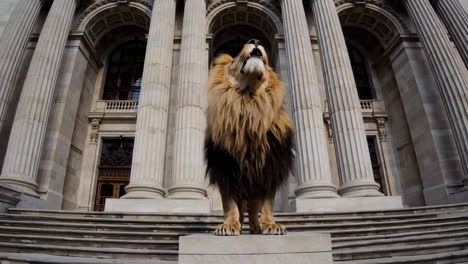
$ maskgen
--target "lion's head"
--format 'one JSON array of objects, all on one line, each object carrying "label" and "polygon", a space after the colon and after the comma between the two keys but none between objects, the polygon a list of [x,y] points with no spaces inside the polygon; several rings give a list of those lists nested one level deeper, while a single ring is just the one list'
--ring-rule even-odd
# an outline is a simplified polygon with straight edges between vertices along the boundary
[{"label": "lion's head", "polygon": [[264,47],[262,46],[260,40],[252,39],[245,44],[237,57],[235,57],[229,67],[229,72],[231,77],[230,80],[234,85],[245,91],[255,92],[262,84],[268,81],[270,69],[268,65],[268,57]]}]

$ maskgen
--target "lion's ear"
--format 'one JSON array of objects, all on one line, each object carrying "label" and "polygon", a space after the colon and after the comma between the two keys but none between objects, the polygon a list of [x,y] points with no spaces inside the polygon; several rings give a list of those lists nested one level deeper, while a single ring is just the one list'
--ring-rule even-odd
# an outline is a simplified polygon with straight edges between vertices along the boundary
[{"label": "lion's ear", "polygon": [[215,60],[213,66],[220,65],[226,65],[230,63],[234,60],[230,55],[226,54],[220,54]]}]

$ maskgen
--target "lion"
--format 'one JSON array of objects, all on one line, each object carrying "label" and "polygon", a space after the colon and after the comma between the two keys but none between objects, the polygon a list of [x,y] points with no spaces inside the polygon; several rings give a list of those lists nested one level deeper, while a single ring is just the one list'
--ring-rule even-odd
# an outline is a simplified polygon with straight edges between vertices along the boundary
[{"label": "lion", "polygon": [[226,236],[240,235],[244,218],[244,212],[248,211],[249,218],[250,234],[282,235],[287,233],[285,226],[275,222],[273,213],[275,193],[286,180],[293,167],[294,159],[294,126],[287,114],[287,107],[284,101],[285,87],[269,65],[267,55],[259,40],[250,40],[243,48],[236,58],[223,54],[216,59],[210,72],[208,92],[207,127],[205,138],[205,159],[207,166],[207,176],[211,184],[218,187],[221,195],[224,213],[224,223],[216,227],[215,235]]}]

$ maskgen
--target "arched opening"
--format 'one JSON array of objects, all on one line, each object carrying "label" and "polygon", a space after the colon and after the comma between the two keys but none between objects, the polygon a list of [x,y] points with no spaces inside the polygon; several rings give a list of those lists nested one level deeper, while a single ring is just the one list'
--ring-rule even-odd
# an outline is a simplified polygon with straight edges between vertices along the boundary
[{"label": "arched opening", "polygon": [[276,64],[276,59],[278,55],[278,50],[275,35],[279,33],[278,27],[279,19],[271,12],[267,10],[258,8],[257,4],[248,2],[246,5],[240,4],[230,3],[220,6],[209,15],[209,31],[213,36],[210,47],[210,61],[220,54],[225,53],[235,57],[240,51],[246,42],[251,39],[257,39],[261,40],[262,44],[265,48],[269,58],[270,65],[274,67]]},{"label": "arched opening", "polygon": [[364,100],[370,100],[375,99],[375,93],[373,88],[371,84],[370,74],[366,57],[356,48],[351,44],[347,43],[347,47],[355,80],[358,93],[359,99]]},{"label": "arched opening", "polygon": [[[383,10],[371,4],[365,7],[357,6],[348,3],[338,7],[340,20],[345,38],[360,100],[363,107],[363,115],[365,123],[369,151],[373,169],[375,181],[381,185],[381,192],[387,195],[402,195],[405,203],[414,206],[422,204],[421,181],[419,169],[415,151],[411,138],[410,127],[398,86],[396,76],[388,56],[388,52],[397,41],[402,31],[402,26],[397,23],[398,19],[392,17],[388,10]],[[396,182],[400,183],[401,189],[397,187]]]},{"label": "arched opening", "polygon": [[134,40],[125,43],[114,49],[108,59],[108,63],[102,100],[138,100],[140,94],[142,79],[144,62],[146,47],[146,43],[139,40]]}]

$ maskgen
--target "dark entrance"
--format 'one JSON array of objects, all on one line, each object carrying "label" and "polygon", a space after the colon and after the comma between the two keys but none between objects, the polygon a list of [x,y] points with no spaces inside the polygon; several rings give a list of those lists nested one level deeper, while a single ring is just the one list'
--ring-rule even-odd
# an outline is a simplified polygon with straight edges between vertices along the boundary
[{"label": "dark entrance", "polygon": [[132,138],[121,138],[114,139],[103,139],[101,156],[99,168],[99,172],[94,210],[103,212],[106,198],[119,198],[125,194],[124,188],[128,185],[130,177],[132,158],[134,139]]}]

